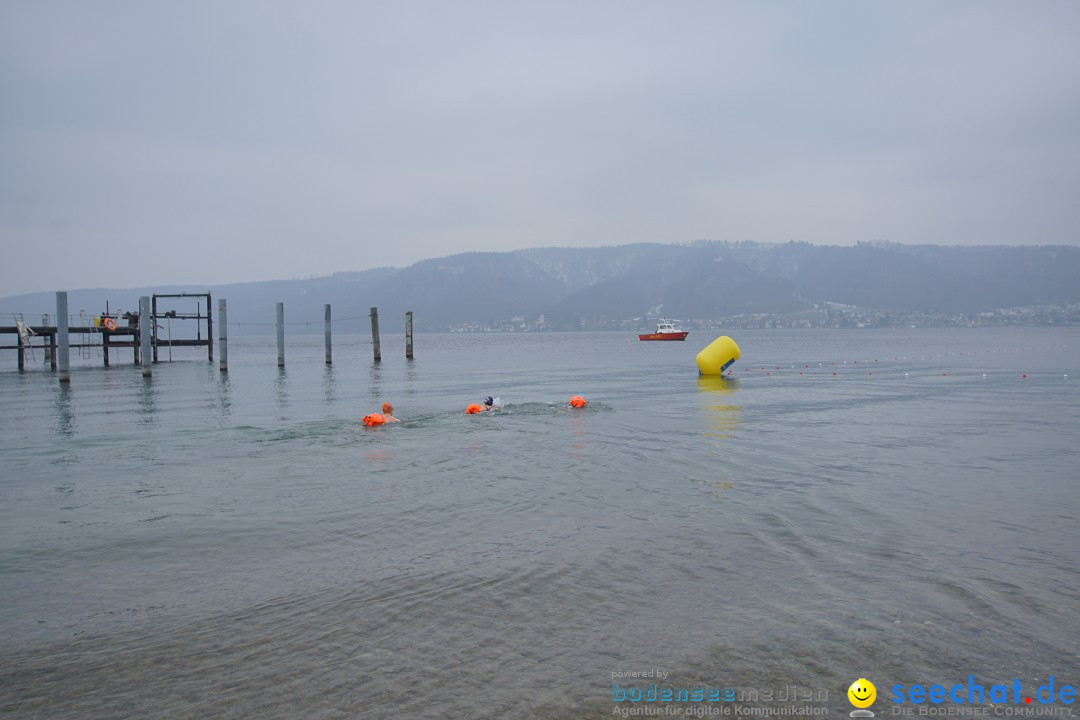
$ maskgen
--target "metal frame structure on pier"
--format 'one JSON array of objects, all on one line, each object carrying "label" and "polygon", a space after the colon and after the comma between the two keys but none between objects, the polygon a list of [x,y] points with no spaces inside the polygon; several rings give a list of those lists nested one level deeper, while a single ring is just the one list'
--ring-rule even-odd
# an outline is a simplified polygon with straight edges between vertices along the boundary
[{"label": "metal frame structure on pier", "polygon": [[[210,292],[198,293],[152,294],[151,302],[153,362],[158,363],[158,346],[175,347],[200,347],[205,345],[208,350],[208,361],[213,363],[213,331],[212,300]],[[182,339],[160,338],[158,334],[158,318],[196,320],[196,339]],[[171,310],[159,315],[158,308],[158,298],[205,298],[206,306],[206,315],[202,314],[201,306],[197,305],[196,313],[183,313]],[[207,323],[207,338],[203,340],[201,334],[201,322],[204,318]]]}]

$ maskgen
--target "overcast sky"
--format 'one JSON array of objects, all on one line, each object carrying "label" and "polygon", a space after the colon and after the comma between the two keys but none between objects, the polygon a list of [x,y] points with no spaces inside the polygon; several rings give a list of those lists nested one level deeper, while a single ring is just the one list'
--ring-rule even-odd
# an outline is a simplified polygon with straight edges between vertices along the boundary
[{"label": "overcast sky", "polygon": [[849,245],[862,240],[956,244],[1080,244],[1080,1],[695,1],[675,0],[276,2],[247,0],[194,2],[0,0],[0,296],[43,290],[228,282],[301,277],[392,265],[463,251],[724,239]]}]

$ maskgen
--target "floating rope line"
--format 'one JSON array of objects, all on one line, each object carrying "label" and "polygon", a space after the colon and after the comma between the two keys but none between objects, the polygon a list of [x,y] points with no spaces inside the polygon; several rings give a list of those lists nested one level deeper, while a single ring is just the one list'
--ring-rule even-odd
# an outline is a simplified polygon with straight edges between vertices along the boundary
[{"label": "floating rope line", "polygon": [[[245,326],[254,327],[276,327],[277,323],[238,322],[229,322],[228,325],[239,327]],[[300,326],[325,325],[325,320],[317,321],[296,321],[282,323],[286,326]],[[363,319],[372,317],[368,314],[366,315],[332,319],[331,324]]]}]

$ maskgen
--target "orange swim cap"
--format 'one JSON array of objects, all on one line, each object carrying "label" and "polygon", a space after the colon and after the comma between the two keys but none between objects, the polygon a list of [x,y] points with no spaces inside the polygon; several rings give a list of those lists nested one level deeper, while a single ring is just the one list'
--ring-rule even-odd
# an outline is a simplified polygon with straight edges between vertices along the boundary
[{"label": "orange swim cap", "polygon": [[365,426],[377,426],[385,423],[385,417],[377,412],[363,417],[362,421]]},{"label": "orange swim cap", "polygon": [[576,408],[580,408],[586,406],[587,402],[581,395],[575,395],[570,398],[569,403],[572,407]]},{"label": "orange swim cap", "polygon": [[476,404],[471,404],[467,406],[466,411],[467,414],[475,414],[479,413],[483,411],[483,409],[480,405]]},{"label": "orange swim cap", "polygon": [[382,404],[382,411],[385,413],[392,414],[393,410],[393,405],[387,401]]}]

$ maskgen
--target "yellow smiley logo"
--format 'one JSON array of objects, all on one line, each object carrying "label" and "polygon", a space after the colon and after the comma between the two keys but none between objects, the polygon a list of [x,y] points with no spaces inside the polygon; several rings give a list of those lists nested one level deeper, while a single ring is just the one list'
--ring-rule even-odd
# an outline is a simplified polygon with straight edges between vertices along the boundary
[{"label": "yellow smiley logo", "polygon": [[848,690],[848,697],[851,704],[857,708],[866,708],[872,705],[876,697],[876,688],[871,682],[864,678],[860,678],[851,685]]}]

